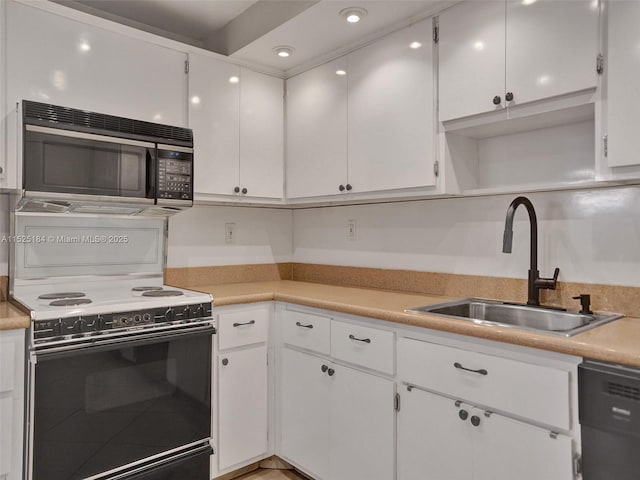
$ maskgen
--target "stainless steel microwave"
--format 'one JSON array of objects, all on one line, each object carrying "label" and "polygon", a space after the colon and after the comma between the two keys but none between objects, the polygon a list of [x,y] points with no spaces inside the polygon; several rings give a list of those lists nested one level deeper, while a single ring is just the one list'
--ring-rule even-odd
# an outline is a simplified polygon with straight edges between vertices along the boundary
[{"label": "stainless steel microwave", "polygon": [[193,205],[193,135],[190,129],[147,122],[24,100],[23,105],[23,188],[25,197],[56,201],[79,201],[154,205],[183,207]]}]

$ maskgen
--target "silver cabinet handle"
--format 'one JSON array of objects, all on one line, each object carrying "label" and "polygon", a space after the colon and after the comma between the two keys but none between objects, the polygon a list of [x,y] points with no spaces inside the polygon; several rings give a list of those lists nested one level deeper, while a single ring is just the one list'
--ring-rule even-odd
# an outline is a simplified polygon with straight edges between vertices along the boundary
[{"label": "silver cabinet handle", "polygon": [[233,323],[233,327],[238,327],[243,326],[252,325],[256,323],[255,320],[250,320],[250,321],[242,323]]},{"label": "silver cabinet handle", "polygon": [[304,328],[313,329],[313,324],[305,324],[307,325],[300,323],[302,322],[297,321],[296,324],[296,326]]},{"label": "silver cabinet handle", "polygon": [[349,339],[369,344],[371,343],[371,339],[367,338],[358,338],[351,334],[349,335]]}]

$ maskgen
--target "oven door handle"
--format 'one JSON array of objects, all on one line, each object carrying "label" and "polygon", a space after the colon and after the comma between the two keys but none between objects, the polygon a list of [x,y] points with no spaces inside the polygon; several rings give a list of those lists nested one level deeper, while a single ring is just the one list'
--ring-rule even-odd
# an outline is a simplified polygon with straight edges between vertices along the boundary
[{"label": "oven door handle", "polygon": [[207,323],[180,329],[169,330],[160,332],[139,333],[139,332],[115,338],[107,338],[101,339],[92,337],[87,343],[74,344],[45,348],[33,352],[35,362],[51,360],[55,360],[67,357],[119,349],[136,347],[176,340],[182,340],[195,337],[212,335],[216,333],[215,327],[211,323]]}]

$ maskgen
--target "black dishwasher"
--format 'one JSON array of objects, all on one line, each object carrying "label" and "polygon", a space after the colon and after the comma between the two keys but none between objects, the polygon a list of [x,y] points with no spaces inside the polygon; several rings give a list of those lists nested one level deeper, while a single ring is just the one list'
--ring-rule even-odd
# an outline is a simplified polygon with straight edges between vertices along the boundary
[{"label": "black dishwasher", "polygon": [[579,367],[579,412],[582,435],[582,467],[584,480],[638,480],[640,476],[640,370],[628,367],[592,361],[585,361]]}]

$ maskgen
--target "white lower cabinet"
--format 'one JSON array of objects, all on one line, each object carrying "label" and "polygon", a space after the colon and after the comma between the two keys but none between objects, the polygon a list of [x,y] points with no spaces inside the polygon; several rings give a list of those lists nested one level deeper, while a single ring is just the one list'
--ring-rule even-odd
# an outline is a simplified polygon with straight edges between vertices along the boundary
[{"label": "white lower cabinet", "polygon": [[271,304],[258,304],[215,308],[214,313],[217,317],[218,331],[216,349],[214,353],[214,368],[213,437],[215,441],[215,453],[212,474],[213,479],[267,457],[272,453],[269,441],[269,433],[271,419],[269,405],[270,388],[268,332],[271,309]]},{"label": "white lower cabinet", "polygon": [[401,407],[398,417],[398,480],[412,480],[423,477],[444,480],[567,480],[573,479],[572,442],[570,437],[486,411],[447,397],[413,388],[401,392]]},{"label": "white lower cabinet", "polygon": [[318,480],[352,480],[356,478],[365,478],[369,480],[388,480],[394,478],[394,443],[395,411],[393,405],[395,385],[392,381],[333,363],[328,360],[284,347],[282,351],[280,403],[281,408],[280,429],[280,455],[293,462]]},{"label": "white lower cabinet", "polygon": [[0,480],[22,480],[22,474],[24,414],[24,330],[9,330],[0,332]]},{"label": "white lower cabinet", "polygon": [[254,458],[266,453],[268,448],[267,434],[268,430],[267,385],[267,346],[263,346],[218,355],[219,416],[218,421],[219,438],[218,459],[219,470],[223,470],[249,459]]}]

